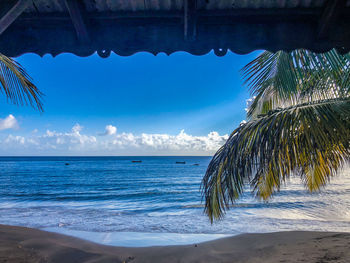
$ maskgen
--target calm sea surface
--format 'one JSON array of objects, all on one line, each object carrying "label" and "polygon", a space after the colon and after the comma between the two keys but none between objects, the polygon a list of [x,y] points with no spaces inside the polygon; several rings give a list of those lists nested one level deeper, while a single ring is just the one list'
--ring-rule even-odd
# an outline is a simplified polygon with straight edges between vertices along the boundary
[{"label": "calm sea surface", "polygon": [[[0,223],[47,229],[60,229],[65,233],[82,231],[103,233],[112,232],[200,234],[235,234],[249,232],[265,232],[289,230],[307,230],[350,231],[350,172],[346,170],[326,188],[320,193],[309,194],[298,179],[292,179],[287,186],[268,203],[256,201],[249,191],[237,202],[236,207],[228,212],[225,219],[212,225],[204,214],[199,187],[209,161],[210,157],[4,157],[0,157]],[[142,163],[132,163],[131,160],[142,160]],[[176,161],[183,161],[187,164],[176,164]]]}]

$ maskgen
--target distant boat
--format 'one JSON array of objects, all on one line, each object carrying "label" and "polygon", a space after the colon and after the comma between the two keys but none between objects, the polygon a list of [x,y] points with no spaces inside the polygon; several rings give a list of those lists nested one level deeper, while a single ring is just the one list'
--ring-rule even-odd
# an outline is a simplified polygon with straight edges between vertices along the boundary
[{"label": "distant boat", "polygon": [[143,161],[139,160],[132,160],[132,163],[141,163]]},{"label": "distant boat", "polygon": [[71,165],[69,163],[65,163],[65,165]]},{"label": "distant boat", "polygon": [[186,162],[184,161],[176,161],[176,164],[186,164]]},{"label": "distant boat", "polygon": [[199,165],[198,163],[196,163],[192,165],[196,166],[200,166]]}]

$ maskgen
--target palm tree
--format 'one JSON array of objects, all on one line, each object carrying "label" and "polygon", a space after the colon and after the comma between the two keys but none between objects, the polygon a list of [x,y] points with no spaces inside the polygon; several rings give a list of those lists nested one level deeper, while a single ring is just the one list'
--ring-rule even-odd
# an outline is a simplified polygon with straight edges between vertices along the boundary
[{"label": "palm tree", "polygon": [[247,183],[257,198],[266,200],[280,190],[280,186],[291,176],[299,176],[309,191],[315,191],[324,186],[350,159],[350,55],[340,55],[334,50],[324,54],[316,54],[303,50],[298,50],[290,52],[264,52],[242,69],[245,84],[249,87],[252,95],[252,101],[247,114],[248,121],[242,124],[232,132],[226,143],[220,148],[211,161],[202,182],[203,195],[205,199],[205,210],[211,221],[222,218],[227,210],[242,194]]},{"label": "palm tree", "polygon": [[4,93],[8,100],[9,101],[17,105],[29,105],[37,109],[42,112],[43,110],[43,105],[41,100],[42,94],[38,89],[32,82],[31,78],[26,72],[24,68],[17,62],[10,58],[0,53],[0,89],[2,93]]}]

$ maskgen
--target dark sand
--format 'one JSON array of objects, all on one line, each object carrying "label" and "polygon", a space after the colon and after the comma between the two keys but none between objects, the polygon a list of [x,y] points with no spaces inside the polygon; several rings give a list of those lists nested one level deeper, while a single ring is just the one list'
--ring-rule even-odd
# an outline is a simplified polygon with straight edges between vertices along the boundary
[{"label": "dark sand", "polygon": [[156,262],[236,262],[252,262],[261,263],[290,262],[323,263],[350,262],[350,233],[310,232],[284,232],[261,234],[246,234],[193,245],[138,248],[129,248],[105,246],[58,234],[28,228],[0,225],[0,262],[57,262],[61,263],[78,262]]}]

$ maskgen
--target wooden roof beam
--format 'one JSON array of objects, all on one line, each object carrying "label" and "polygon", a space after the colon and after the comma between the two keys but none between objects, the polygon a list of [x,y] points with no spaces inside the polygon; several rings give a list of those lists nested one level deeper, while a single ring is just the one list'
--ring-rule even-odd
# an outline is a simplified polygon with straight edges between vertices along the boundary
[{"label": "wooden roof beam", "polygon": [[20,16],[24,11],[27,7],[30,2],[31,1],[25,0],[18,0],[14,5],[0,20],[0,35]]},{"label": "wooden roof beam", "polygon": [[326,3],[322,13],[318,28],[318,38],[323,39],[321,38],[326,38],[329,34],[329,30],[331,30],[333,26],[334,27],[341,12],[346,6],[346,0],[328,0]]},{"label": "wooden roof beam", "polygon": [[90,39],[86,25],[83,18],[82,9],[82,3],[78,0],[66,0],[66,5],[71,19],[74,27],[75,28],[78,40],[82,43],[86,43],[90,42]]},{"label": "wooden roof beam", "polygon": [[196,0],[184,0],[184,37],[186,41],[194,41],[196,38],[196,23],[197,19],[196,15],[196,9],[197,7]]}]

